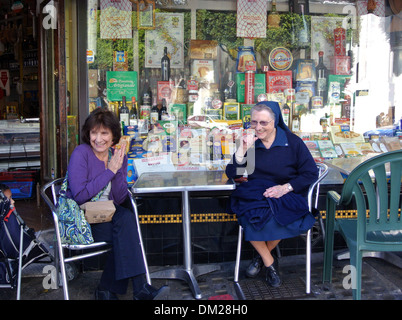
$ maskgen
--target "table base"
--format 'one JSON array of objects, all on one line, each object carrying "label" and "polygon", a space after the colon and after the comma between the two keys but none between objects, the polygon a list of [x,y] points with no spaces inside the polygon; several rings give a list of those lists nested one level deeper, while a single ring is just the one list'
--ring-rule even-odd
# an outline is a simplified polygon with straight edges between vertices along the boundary
[{"label": "table base", "polygon": [[158,271],[153,272],[150,274],[151,278],[160,279],[179,279],[187,282],[193,294],[196,299],[201,299],[202,297],[201,291],[198,285],[196,278],[201,275],[220,270],[221,267],[219,265],[210,264],[206,265],[195,265],[192,269],[188,270],[184,268],[180,268],[174,267],[165,269]]}]

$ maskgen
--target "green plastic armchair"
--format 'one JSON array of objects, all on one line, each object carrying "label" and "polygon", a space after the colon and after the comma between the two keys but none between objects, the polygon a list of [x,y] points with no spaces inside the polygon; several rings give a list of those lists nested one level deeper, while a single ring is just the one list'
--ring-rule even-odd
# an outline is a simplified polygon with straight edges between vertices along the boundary
[{"label": "green plastic armchair", "polygon": [[[352,276],[353,299],[361,300],[361,280],[362,256],[364,251],[402,251],[402,223],[400,213],[401,203],[402,150],[382,154],[365,161],[354,169],[347,178],[344,184],[341,195],[334,191],[328,191],[326,205],[326,231],[324,260],[323,281],[332,281],[333,246],[334,240],[334,231],[338,231],[343,236],[350,251],[350,263],[355,269],[355,280]],[[335,219],[335,212],[337,205],[349,205],[353,198],[356,203],[357,219]]]}]

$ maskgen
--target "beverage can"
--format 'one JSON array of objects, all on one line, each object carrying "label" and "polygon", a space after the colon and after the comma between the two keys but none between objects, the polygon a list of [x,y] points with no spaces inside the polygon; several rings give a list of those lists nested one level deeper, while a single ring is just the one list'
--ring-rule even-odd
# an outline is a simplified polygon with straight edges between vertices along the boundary
[{"label": "beverage can", "polygon": [[315,96],[311,98],[312,106],[313,109],[318,109],[323,107],[323,97],[319,96]]},{"label": "beverage can", "polygon": [[140,117],[141,119],[145,119],[149,120],[150,118],[150,106],[148,105],[141,105],[140,108]]},{"label": "beverage can", "polygon": [[295,89],[291,88],[287,89],[284,90],[284,91],[287,103],[288,102],[295,102]]}]

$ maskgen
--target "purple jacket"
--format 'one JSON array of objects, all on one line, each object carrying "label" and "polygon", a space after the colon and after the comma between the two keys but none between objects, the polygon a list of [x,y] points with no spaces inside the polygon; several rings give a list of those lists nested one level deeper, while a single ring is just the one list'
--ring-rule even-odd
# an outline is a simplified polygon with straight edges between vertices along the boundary
[{"label": "purple jacket", "polygon": [[127,179],[127,156],[125,156],[122,166],[115,175],[111,170],[105,168],[104,162],[98,159],[94,153],[90,145],[82,144],[77,146],[71,155],[68,167],[68,184],[67,197],[72,198],[80,205],[88,201],[95,196],[111,181],[111,192],[109,196],[109,199],[114,201],[115,204],[121,204],[126,198],[128,194]]}]

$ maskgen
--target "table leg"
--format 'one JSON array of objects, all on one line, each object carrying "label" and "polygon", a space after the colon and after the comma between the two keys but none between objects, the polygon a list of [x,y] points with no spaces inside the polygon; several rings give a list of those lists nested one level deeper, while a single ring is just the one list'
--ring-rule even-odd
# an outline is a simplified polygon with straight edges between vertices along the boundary
[{"label": "table leg", "polygon": [[189,192],[187,191],[182,191],[182,216],[183,238],[184,263],[183,268],[171,268],[153,272],[152,271],[151,278],[174,279],[179,279],[187,282],[193,294],[196,299],[201,299],[202,295],[196,279],[197,276],[221,269],[219,265],[201,265],[193,266],[192,258],[191,239],[191,222]]}]

